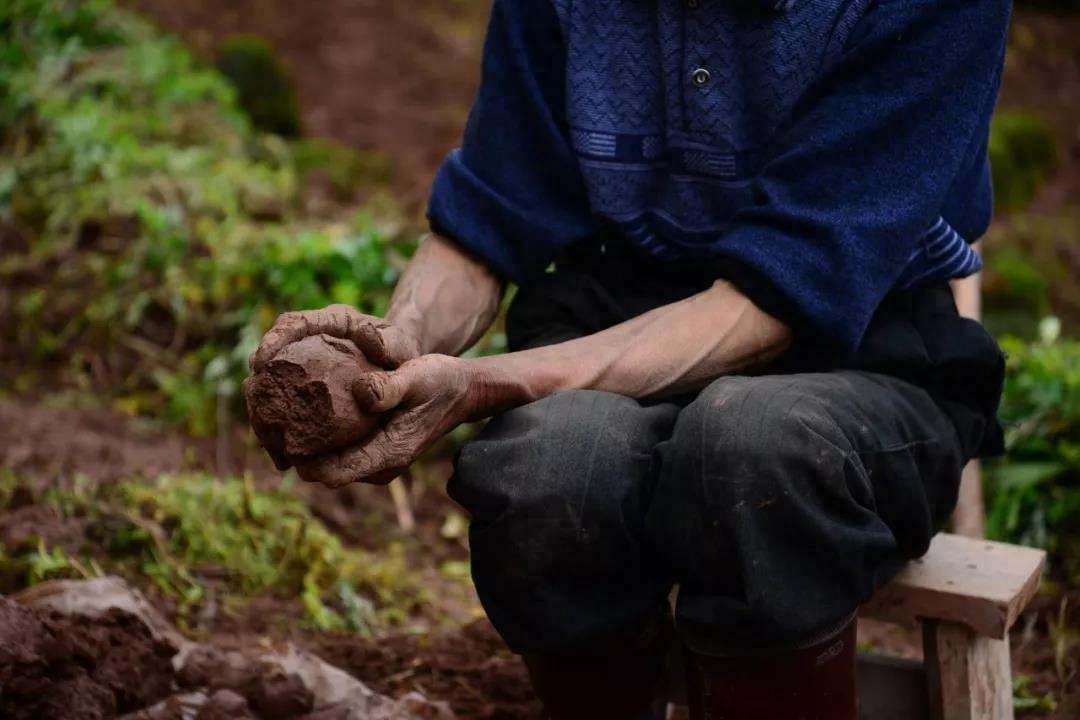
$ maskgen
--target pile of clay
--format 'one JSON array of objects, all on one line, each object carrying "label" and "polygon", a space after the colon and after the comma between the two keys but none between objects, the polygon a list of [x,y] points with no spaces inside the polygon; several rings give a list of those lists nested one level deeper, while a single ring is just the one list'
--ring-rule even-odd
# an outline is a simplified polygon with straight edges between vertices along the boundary
[{"label": "pile of clay", "polygon": [[108,611],[100,617],[68,616],[55,611],[26,608],[9,599],[0,598],[0,717],[10,720],[92,720],[111,718],[149,706],[169,695],[173,686],[173,669],[171,661],[176,649],[154,638],[149,629],[135,617],[117,610]]},{"label": "pile of clay", "polygon": [[369,363],[353,342],[325,335],[309,336],[285,347],[259,372],[243,382],[250,422],[262,445],[281,469],[296,459],[316,456],[353,445],[371,434],[377,426],[378,419],[362,412],[356,404],[351,388],[367,373],[378,368]]},{"label": "pile of clay", "polygon": [[233,649],[186,641],[138,593],[119,578],[97,578],[85,581],[59,581],[38,586],[18,596],[22,602],[0,596],[0,718],[10,720],[300,720],[453,720],[454,716],[446,703],[435,703],[414,692],[395,699],[375,692],[346,672],[295,646],[269,647],[257,644]]}]

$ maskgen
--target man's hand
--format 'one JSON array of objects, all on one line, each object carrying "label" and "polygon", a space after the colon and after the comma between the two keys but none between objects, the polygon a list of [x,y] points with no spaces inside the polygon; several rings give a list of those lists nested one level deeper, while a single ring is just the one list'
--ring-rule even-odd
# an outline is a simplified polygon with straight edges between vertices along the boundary
[{"label": "man's hand", "polygon": [[471,420],[480,406],[480,388],[474,380],[467,361],[444,355],[431,354],[409,361],[395,371],[370,373],[356,383],[354,394],[361,410],[371,414],[391,413],[385,427],[359,446],[297,464],[297,472],[303,480],[322,484],[334,488],[355,482],[386,484],[405,471],[422,452],[461,423]]},{"label": "man's hand", "polygon": [[263,338],[257,351],[251,356],[250,366],[253,373],[259,373],[285,346],[309,336],[323,334],[352,341],[370,362],[386,369],[395,369],[412,359],[418,357],[420,353],[418,340],[389,322],[380,318],[363,314],[350,306],[338,304],[319,310],[285,313],[279,316],[272,327]]}]

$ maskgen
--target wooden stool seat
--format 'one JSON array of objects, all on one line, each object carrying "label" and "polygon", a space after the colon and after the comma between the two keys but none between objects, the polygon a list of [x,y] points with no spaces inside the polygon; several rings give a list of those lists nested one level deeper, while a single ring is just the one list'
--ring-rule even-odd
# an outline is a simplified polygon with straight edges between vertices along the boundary
[{"label": "wooden stool seat", "polygon": [[1044,551],[942,533],[935,538],[926,556],[909,564],[896,578],[861,609],[859,616],[903,624],[922,623],[924,663],[900,661],[869,654],[860,656],[859,679],[860,720],[1012,720],[1013,714],[1008,632],[1037,591],[1046,560]]}]

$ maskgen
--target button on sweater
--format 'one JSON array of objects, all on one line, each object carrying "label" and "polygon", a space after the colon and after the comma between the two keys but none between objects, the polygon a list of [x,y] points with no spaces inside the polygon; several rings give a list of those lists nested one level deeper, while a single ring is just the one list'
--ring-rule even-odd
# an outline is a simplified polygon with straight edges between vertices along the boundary
[{"label": "button on sweater", "polygon": [[990,121],[1000,84],[1010,7],[1009,0],[618,0],[495,0],[485,48],[481,84],[460,148],[449,154],[434,182],[428,213],[432,229],[478,254],[505,278],[526,285],[569,246],[613,235],[660,263],[689,264],[735,284],[759,306],[788,323],[800,339],[839,359],[854,352],[879,304],[892,292],[973,274],[981,264],[969,246],[988,229],[993,207],[987,150]]}]

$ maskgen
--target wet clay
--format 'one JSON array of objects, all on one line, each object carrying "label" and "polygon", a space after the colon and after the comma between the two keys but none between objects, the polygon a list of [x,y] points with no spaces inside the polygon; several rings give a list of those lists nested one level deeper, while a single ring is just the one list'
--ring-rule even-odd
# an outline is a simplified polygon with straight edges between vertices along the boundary
[{"label": "wet clay", "polygon": [[374,691],[398,698],[410,690],[421,689],[428,698],[448,701],[458,720],[531,720],[541,716],[541,709],[521,659],[510,654],[505,645],[487,620],[478,620],[460,629],[438,633],[427,637],[405,633],[367,640],[353,636],[325,634],[313,640],[307,648],[328,662],[345,670],[367,684]]},{"label": "wet clay", "polygon": [[179,669],[177,675],[177,682],[182,687],[192,689],[207,688],[211,690],[230,689],[244,695],[259,681],[259,671],[255,664],[238,652],[227,652],[210,645],[201,645],[191,651]]},{"label": "wet clay", "polygon": [[256,714],[262,720],[290,720],[311,711],[314,705],[314,696],[297,675],[284,673],[280,668],[267,666],[237,651],[224,651],[213,646],[206,645],[193,649],[177,673],[177,681],[183,688],[208,688],[215,692],[226,690],[242,697],[248,712]]},{"label": "wet clay", "polygon": [[288,720],[311,711],[314,706],[314,696],[297,675],[284,673],[280,668],[264,669],[258,681],[247,696],[253,706],[263,720]]},{"label": "wet clay", "polygon": [[136,617],[112,610],[98,619],[26,608],[0,596],[0,709],[0,717],[9,720],[102,720],[150,705],[168,696],[171,689],[173,648],[153,638],[149,630]]},{"label": "wet clay", "polygon": [[231,690],[222,689],[213,693],[205,704],[200,709],[194,720],[255,720],[255,716],[252,712],[246,699],[241,695]]},{"label": "wet clay", "polygon": [[368,361],[351,341],[318,334],[288,345],[260,372],[245,381],[244,388],[251,424],[261,443],[279,467],[288,467],[286,460],[315,456],[351,446],[371,434],[377,426],[378,418],[360,412],[352,393],[352,386],[367,373],[379,369]]}]

